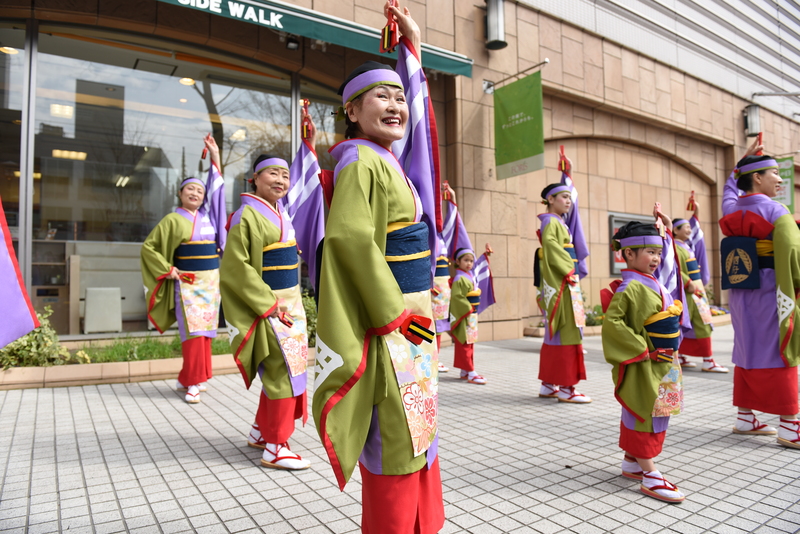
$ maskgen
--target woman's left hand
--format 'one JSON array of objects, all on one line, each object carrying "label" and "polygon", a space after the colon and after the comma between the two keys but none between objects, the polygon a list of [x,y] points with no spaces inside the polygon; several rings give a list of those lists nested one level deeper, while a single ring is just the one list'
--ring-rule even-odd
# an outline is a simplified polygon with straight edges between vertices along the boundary
[{"label": "woman's left hand", "polygon": [[211,157],[211,161],[215,164],[217,168],[221,171],[220,157],[219,148],[214,138],[211,133],[204,137],[204,143],[207,150],[208,150]]},{"label": "woman's left hand", "polygon": [[417,54],[421,56],[421,33],[419,27],[410,14],[409,8],[405,7],[401,9],[398,1],[396,6],[390,6],[388,0],[384,7],[384,13],[388,19],[390,13],[394,16],[401,34],[410,40]]},{"label": "woman's left hand", "polygon": [[305,108],[301,106],[301,119],[308,119],[310,123],[310,129],[309,136],[307,140],[313,149],[316,150],[316,141],[317,131],[316,126],[310,114],[306,112]]}]

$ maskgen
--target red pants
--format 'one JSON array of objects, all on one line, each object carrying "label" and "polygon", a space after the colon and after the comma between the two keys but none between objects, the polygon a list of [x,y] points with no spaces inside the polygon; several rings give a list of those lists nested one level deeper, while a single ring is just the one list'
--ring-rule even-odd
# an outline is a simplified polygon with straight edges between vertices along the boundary
[{"label": "red pants", "polygon": [[463,344],[459,342],[457,338],[453,336],[454,350],[454,367],[458,368],[465,371],[474,371],[474,344]]},{"label": "red pants", "polygon": [[679,349],[679,353],[684,356],[709,357],[713,354],[711,341],[711,337],[705,338],[699,338],[695,339],[684,337],[681,342]]},{"label": "red pants", "polygon": [[635,458],[642,459],[651,459],[657,457],[662,451],[664,441],[666,435],[666,431],[657,433],[643,432],[628,429],[621,421],[620,423],[620,433],[619,446],[627,453]]},{"label": "red pants", "polygon": [[207,337],[199,336],[184,341],[181,345],[183,360],[183,365],[178,377],[178,381],[184,386],[188,386],[197,385],[208,380],[212,377],[211,345],[212,339]]},{"label": "red pants", "polygon": [[405,475],[376,475],[369,472],[363,465],[359,464],[362,477],[362,534],[434,534],[440,531],[444,524],[444,513],[441,476],[437,457],[429,469],[425,466],[419,471]]},{"label": "red pants", "polygon": [[733,406],[780,415],[792,415],[798,413],[798,368],[745,369],[738,366],[734,369]]},{"label": "red pants", "polygon": [[582,344],[576,345],[552,345],[543,343],[540,353],[539,380],[561,386],[574,386],[581,380],[586,380],[583,350]]},{"label": "red pants", "polygon": [[280,444],[288,441],[295,429],[295,420],[301,418],[305,421],[307,414],[307,396],[306,392],[299,396],[283,399],[270,399],[261,391],[260,400],[256,416],[256,422],[263,439],[268,443]]}]

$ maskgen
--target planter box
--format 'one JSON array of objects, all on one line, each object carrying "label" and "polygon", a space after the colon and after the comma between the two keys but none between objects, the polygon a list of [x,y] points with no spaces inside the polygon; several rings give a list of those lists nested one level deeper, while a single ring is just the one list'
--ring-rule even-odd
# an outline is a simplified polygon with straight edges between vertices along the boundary
[{"label": "planter box", "polygon": [[[182,366],[182,358],[172,358],[170,359],[104,363],[66,365],[47,367],[25,367],[11,368],[5,371],[0,370],[0,390],[73,386],[158,380],[176,378]],[[231,354],[212,356],[212,366],[215,376],[239,372]]]}]

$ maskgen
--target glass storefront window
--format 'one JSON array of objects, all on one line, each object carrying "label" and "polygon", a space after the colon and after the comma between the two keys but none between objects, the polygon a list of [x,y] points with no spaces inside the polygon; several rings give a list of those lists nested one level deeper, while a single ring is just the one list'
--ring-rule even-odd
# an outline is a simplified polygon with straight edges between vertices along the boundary
[{"label": "glass storefront window", "polygon": [[14,243],[15,248],[19,247],[16,241],[19,234],[18,225],[19,213],[20,152],[24,79],[26,66],[26,54],[24,48],[25,28],[16,28],[10,25],[0,25],[0,139],[0,197]]},{"label": "glass storefront window", "polygon": [[[79,283],[82,297],[86,287],[121,287],[125,329],[145,330],[146,309],[139,271],[138,247],[155,225],[177,205],[177,187],[187,175],[205,178],[211,160],[201,160],[202,137],[211,132],[221,149],[229,213],[237,208],[255,157],[264,152],[291,160],[291,75],[275,71],[258,71],[195,52],[160,49],[161,42],[127,43],[90,34],[73,34],[60,27],[40,29],[35,109],[34,191],[32,284],[34,295],[38,290],[63,304],[71,284]],[[54,311],[52,321],[60,333],[76,330],[66,305]],[[70,255],[80,256],[80,281],[70,277],[68,266]]]}]

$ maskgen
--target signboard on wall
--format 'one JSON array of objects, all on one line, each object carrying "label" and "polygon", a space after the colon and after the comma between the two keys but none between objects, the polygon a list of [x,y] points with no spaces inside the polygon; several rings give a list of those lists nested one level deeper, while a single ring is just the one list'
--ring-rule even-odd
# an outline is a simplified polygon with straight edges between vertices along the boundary
[{"label": "signboard on wall", "polygon": [[[608,242],[611,243],[614,235],[620,228],[629,222],[634,221],[645,223],[654,223],[654,218],[642,215],[621,214],[617,213],[609,213],[609,229],[610,233]],[[626,264],[621,251],[615,251],[609,245],[610,255],[610,273],[613,275],[620,275],[622,270],[626,268]]]},{"label": "signboard on wall", "polygon": [[778,165],[780,175],[783,181],[778,194],[774,199],[788,207],[791,214],[794,214],[794,175],[795,173],[793,157],[787,157],[785,158],[776,158]]},{"label": "signboard on wall", "polygon": [[509,178],[544,168],[544,142],[541,73],[537,72],[522,79],[494,90],[495,134],[495,160],[498,180]]}]

